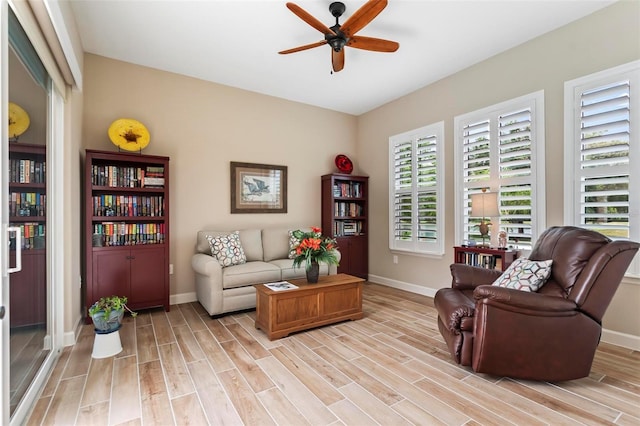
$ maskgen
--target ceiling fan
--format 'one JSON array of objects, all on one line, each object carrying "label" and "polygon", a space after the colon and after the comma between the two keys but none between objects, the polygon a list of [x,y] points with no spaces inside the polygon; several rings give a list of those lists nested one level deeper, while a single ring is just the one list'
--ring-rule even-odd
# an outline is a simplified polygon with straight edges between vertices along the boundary
[{"label": "ceiling fan", "polygon": [[329,5],[329,10],[336,19],[335,26],[328,27],[297,5],[290,2],[285,5],[297,16],[317,30],[324,34],[324,40],[286,50],[280,51],[279,54],[287,54],[301,51],[329,44],[332,49],[332,67],[334,72],[340,72],[344,67],[345,54],[343,50],[345,46],[371,51],[384,52],[394,52],[400,47],[397,42],[376,38],[359,36],[355,34],[373,20],[387,5],[387,0],[369,0],[341,25],[338,21],[346,9],[343,2],[334,2]]}]

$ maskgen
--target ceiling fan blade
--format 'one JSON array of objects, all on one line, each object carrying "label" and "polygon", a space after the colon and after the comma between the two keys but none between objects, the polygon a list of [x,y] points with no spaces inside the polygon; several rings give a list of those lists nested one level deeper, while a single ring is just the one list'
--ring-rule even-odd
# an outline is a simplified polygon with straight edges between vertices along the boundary
[{"label": "ceiling fan blade", "polygon": [[297,52],[317,47],[327,44],[327,40],[323,40],[318,42],[305,45],[286,50],[284,50],[277,53],[281,54],[288,54]]},{"label": "ceiling fan blade", "polygon": [[331,49],[332,55],[332,67],[334,72],[338,72],[342,70],[344,67],[345,53],[344,49],[342,49],[338,52],[334,51],[336,50]]},{"label": "ceiling fan blade", "polygon": [[335,32],[314,17],[299,6],[293,3],[289,2],[285,4],[291,11],[304,21],[319,31],[324,34],[336,35]]},{"label": "ceiling fan blade", "polygon": [[346,34],[349,37],[353,36],[357,32],[365,26],[377,16],[387,5],[387,0],[370,0],[362,6],[341,25],[340,30]]},{"label": "ceiling fan blade", "polygon": [[376,38],[359,36],[352,36],[347,43],[347,46],[360,49],[372,51],[385,52],[395,52],[399,47],[399,43],[393,41]]}]

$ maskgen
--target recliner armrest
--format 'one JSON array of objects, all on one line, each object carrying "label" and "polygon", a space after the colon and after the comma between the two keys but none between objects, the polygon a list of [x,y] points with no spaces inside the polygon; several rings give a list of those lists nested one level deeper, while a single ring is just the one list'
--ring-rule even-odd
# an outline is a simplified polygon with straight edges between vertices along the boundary
[{"label": "recliner armrest", "polygon": [[450,267],[452,278],[452,283],[451,287],[459,290],[466,289],[473,289],[478,286],[483,285],[487,285],[493,283],[502,273],[501,271],[478,267],[460,263],[455,263],[450,265]]},{"label": "recliner armrest", "polygon": [[540,312],[557,312],[575,312],[578,306],[573,301],[556,296],[553,296],[490,285],[483,285],[475,288],[474,293],[474,299],[480,303],[493,304],[497,302],[503,306],[507,305],[514,308],[534,310]]}]

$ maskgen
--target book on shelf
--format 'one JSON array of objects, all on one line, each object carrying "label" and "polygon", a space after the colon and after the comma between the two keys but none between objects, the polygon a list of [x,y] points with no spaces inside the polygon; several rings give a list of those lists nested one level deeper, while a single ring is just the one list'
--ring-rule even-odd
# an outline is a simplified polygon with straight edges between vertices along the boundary
[{"label": "book on shelf", "polygon": [[[45,242],[46,226],[42,223],[23,223],[19,224],[11,224],[10,226],[20,227],[20,233],[22,236],[22,243],[21,248],[22,250],[41,249],[45,248]],[[11,233],[11,236],[9,242],[10,249],[16,249],[16,239],[15,234]]]},{"label": "book on shelf", "polygon": [[463,263],[468,265],[481,267],[489,269],[502,269],[502,260],[500,256],[491,254],[470,252],[464,252],[462,257]]},{"label": "book on shelf", "polygon": [[294,289],[298,288],[299,287],[295,285],[286,281],[279,281],[281,282],[265,283],[264,286],[265,286],[272,290],[276,291],[280,291]]},{"label": "book on shelf", "polygon": [[31,192],[11,192],[9,199],[9,216],[45,216],[46,212],[46,194]]},{"label": "book on shelf", "polygon": [[9,159],[9,181],[12,183],[45,183],[46,179],[46,168],[45,163],[46,162],[28,159]]},{"label": "book on shelf", "polygon": [[136,223],[114,222],[102,222],[93,225],[93,234],[92,243],[93,247],[141,245],[150,244],[160,244],[164,243],[165,237],[165,223]]},{"label": "book on shelf", "polygon": [[334,205],[334,216],[350,217],[354,217],[363,216],[363,212],[364,210],[362,205],[358,203],[354,202],[345,202],[337,201]]},{"label": "book on shelf", "polygon": [[164,215],[164,196],[119,195],[110,194],[93,195],[93,216],[106,216],[149,217],[158,217]]},{"label": "book on shelf", "polygon": [[363,197],[362,190],[362,184],[359,182],[341,182],[334,184],[333,191],[334,197],[350,198],[359,198]]}]

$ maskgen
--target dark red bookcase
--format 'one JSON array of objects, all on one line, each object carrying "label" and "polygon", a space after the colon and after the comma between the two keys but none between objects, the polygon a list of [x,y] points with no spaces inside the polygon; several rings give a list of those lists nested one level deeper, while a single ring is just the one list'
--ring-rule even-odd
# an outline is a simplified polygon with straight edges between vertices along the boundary
[{"label": "dark red bookcase", "polygon": [[170,245],[169,158],[161,156],[91,150],[86,150],[84,182],[84,220],[85,258],[84,270],[85,302],[87,308],[101,297],[115,295],[128,297],[128,307],[135,310],[157,307],[162,307],[168,312],[170,308],[169,249]]}]

